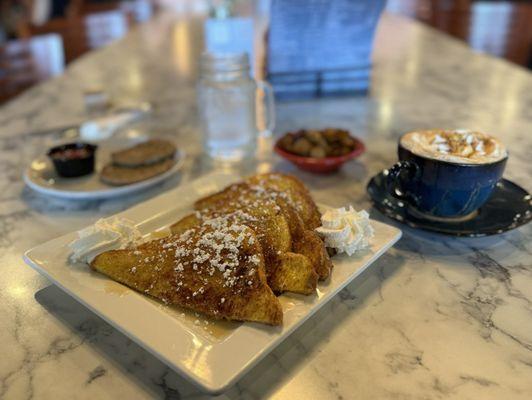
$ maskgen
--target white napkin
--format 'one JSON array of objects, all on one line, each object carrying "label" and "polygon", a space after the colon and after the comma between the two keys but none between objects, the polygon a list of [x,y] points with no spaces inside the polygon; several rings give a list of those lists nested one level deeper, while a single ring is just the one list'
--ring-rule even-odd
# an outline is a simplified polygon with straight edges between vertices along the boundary
[{"label": "white napkin", "polygon": [[139,117],[140,113],[137,111],[127,111],[87,121],[81,124],[79,130],[81,139],[89,141],[101,141],[109,138],[120,128],[126,125]]}]

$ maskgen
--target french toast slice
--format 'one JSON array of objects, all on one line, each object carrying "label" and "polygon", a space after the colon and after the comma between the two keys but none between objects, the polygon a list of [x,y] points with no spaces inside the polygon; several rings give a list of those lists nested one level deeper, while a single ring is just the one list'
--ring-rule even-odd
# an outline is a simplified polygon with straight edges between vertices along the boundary
[{"label": "french toast slice", "polygon": [[248,226],[255,232],[262,248],[265,260],[265,269],[268,283],[271,289],[277,293],[287,291],[304,294],[309,294],[315,291],[317,283],[318,276],[311,262],[306,256],[298,255],[291,253],[292,241],[287,221],[279,207],[272,201],[263,201],[255,199],[252,203],[236,205],[228,203],[219,205],[215,210],[209,209],[202,210],[184,217],[170,227],[172,233],[180,233],[193,226],[201,224],[210,219],[223,216],[231,221]]},{"label": "french toast slice", "polygon": [[[218,209],[227,205],[236,207],[250,205],[263,201],[274,201],[281,210],[288,222],[292,239],[292,251],[307,256],[310,260],[321,281],[327,279],[332,269],[332,263],[321,238],[312,230],[307,228],[303,220],[303,209],[307,209],[311,217],[307,217],[311,226],[316,225],[315,219],[321,222],[319,211],[303,184],[295,178],[279,174],[268,174],[255,176],[260,177],[265,176],[266,178],[257,180],[261,185],[241,182],[231,185],[219,192],[195,201],[196,210],[209,209]],[[270,180],[277,186],[292,185],[293,190],[282,191],[270,188],[266,182]],[[246,181],[255,182],[253,176]],[[307,204],[304,206],[300,205],[296,210],[297,204]],[[277,175],[281,178],[272,178]]]},{"label": "french toast slice", "polygon": [[245,225],[252,229],[256,234],[261,245],[266,263],[275,259],[277,255],[291,250],[292,245],[292,241],[287,221],[274,203],[260,202],[255,207],[249,206],[236,207],[228,204],[221,205],[215,209],[205,209],[186,216],[171,226],[170,229],[172,233],[182,232],[191,227],[201,224],[205,221],[222,216],[228,219],[232,222]]},{"label": "french toast slice", "polygon": [[324,243],[320,236],[314,231],[307,230],[303,232],[302,236],[295,238],[293,242],[293,252],[306,256],[310,261],[314,268],[320,280],[325,280],[330,276],[333,266],[333,265]]},{"label": "french toast slice", "polygon": [[263,188],[243,182],[241,182],[230,185],[221,191],[197,200],[194,204],[195,210],[216,209],[227,206],[235,207],[244,206],[252,206],[258,202],[274,202],[284,215],[288,223],[292,237],[300,236],[305,231],[305,226],[299,212],[295,208],[287,195],[273,190],[264,190]]},{"label": "french toast slice", "polygon": [[300,216],[305,228],[302,233],[299,229],[298,234],[294,235],[293,246],[293,251],[300,254],[307,256],[310,260],[319,276],[320,281],[328,278],[332,269],[332,263],[322,240],[314,230],[321,225],[321,215],[308,190],[302,182],[294,176],[277,173],[267,173],[252,176],[246,179],[247,183],[258,186],[268,191],[275,191],[288,195],[281,198],[288,199],[288,201]]},{"label": "french toast slice", "polygon": [[321,215],[307,188],[300,180],[293,176],[277,173],[268,173],[251,176],[245,180],[246,183],[257,186],[266,190],[275,191],[279,193],[286,194],[288,199],[301,216],[306,229],[313,230],[321,226]]},{"label": "french toast slice", "polygon": [[304,255],[291,252],[287,252],[279,255],[277,260],[278,264],[276,268],[276,273],[272,275],[268,282],[271,288],[276,288],[278,292],[283,292],[288,291],[303,294],[310,294],[315,293],[317,285],[318,276],[310,260]]},{"label": "french toast slice", "polygon": [[254,232],[248,226],[233,223],[226,218],[217,218],[178,234],[174,234],[168,237],[151,241],[131,249],[108,251],[97,256],[91,263],[92,268],[129,287],[158,299],[166,304],[177,305],[199,312],[218,319],[259,322],[272,325],[282,325],[282,308],[266,281],[264,259],[260,244]]}]

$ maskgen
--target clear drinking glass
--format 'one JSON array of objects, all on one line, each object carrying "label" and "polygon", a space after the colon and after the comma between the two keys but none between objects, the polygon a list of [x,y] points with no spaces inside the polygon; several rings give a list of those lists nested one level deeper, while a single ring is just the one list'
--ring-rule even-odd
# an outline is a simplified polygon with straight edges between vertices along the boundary
[{"label": "clear drinking glass", "polygon": [[[204,53],[201,58],[200,68],[201,72],[198,88],[198,102],[203,132],[203,145],[208,155],[215,159],[231,161],[237,161],[253,155],[256,149],[257,136],[262,133],[272,132],[275,124],[273,91],[270,85],[263,81],[255,81],[250,76],[249,57],[245,54],[220,54]],[[257,125],[257,110],[262,107],[257,107],[257,90],[263,91],[265,130],[260,133]]]}]

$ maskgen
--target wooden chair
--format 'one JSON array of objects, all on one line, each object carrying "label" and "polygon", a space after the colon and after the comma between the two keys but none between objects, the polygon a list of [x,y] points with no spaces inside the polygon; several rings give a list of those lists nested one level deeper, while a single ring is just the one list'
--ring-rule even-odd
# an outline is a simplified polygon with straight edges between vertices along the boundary
[{"label": "wooden chair", "polygon": [[85,15],[93,13],[98,13],[102,12],[120,10],[122,1],[113,0],[96,2],[92,2],[84,0],[78,0],[80,4],[78,8],[78,15]]},{"label": "wooden chair", "polygon": [[48,34],[50,35],[37,36],[29,39],[15,40],[9,41],[0,47],[0,102],[10,99],[36,83],[61,74],[64,70],[64,58],[62,41],[60,36],[56,34]]},{"label": "wooden chair", "polygon": [[77,8],[78,15],[86,15],[96,13],[100,13],[108,11],[121,11],[125,13],[129,25],[131,26],[135,24],[147,21],[153,15],[153,6],[150,0],[107,1],[94,3],[81,0],[78,0],[79,4]]},{"label": "wooden chair", "polygon": [[121,1],[120,9],[126,13],[134,23],[141,23],[147,21],[152,17],[153,13],[153,3],[149,0],[133,0],[129,1]]},{"label": "wooden chair", "polygon": [[76,17],[71,17],[69,18],[58,18],[50,20],[46,23],[39,26],[31,25],[27,25],[21,35],[23,37],[34,37],[35,35],[54,34],[58,34],[62,39],[64,45],[64,49],[66,64],[72,61],[90,50],[87,41],[83,19]]},{"label": "wooden chair", "polygon": [[474,49],[507,59],[525,66],[532,62],[532,3],[523,1],[455,0],[387,0],[387,10],[393,12],[413,17],[452,35],[468,42]]},{"label": "wooden chair", "polygon": [[128,32],[128,22],[125,14],[121,11],[117,10],[109,11],[90,14],[84,17],[84,22],[87,42],[89,49],[94,49],[105,46],[118,39],[122,38]]},{"label": "wooden chair", "polygon": [[474,49],[507,59],[526,67],[532,52],[532,4],[524,2],[502,2],[476,1],[472,6],[472,20],[469,38],[469,43]]},{"label": "wooden chair", "polygon": [[53,19],[40,26],[26,25],[20,32],[21,37],[28,38],[38,35],[53,33],[60,35],[63,41],[65,52],[65,57],[67,64],[92,49],[98,48],[108,44],[112,41],[121,38],[127,31],[129,26],[125,14],[119,10],[110,11],[96,12],[81,16],[71,16],[67,18],[59,18]]}]

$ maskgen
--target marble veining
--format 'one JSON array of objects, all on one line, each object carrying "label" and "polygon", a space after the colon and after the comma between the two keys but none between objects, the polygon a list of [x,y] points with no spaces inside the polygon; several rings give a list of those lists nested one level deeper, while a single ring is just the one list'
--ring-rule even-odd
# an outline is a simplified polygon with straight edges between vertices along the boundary
[{"label": "marble veining", "polygon": [[[116,44],[75,61],[64,76],[34,88],[0,109],[0,308],[0,399],[144,399],[149,398],[194,399],[205,398],[198,390],[147,352],[22,263],[21,254],[29,248],[128,207],[206,172],[211,166],[202,159],[194,87],[197,53],[201,40],[196,19],[162,15]],[[458,239],[405,228],[401,241],[255,367],[220,399],[315,399],[532,399],[532,224],[499,236],[473,239]],[[372,175],[394,163],[397,137],[410,129],[437,127],[448,128],[468,127],[494,133],[508,145],[511,156],[505,175],[531,191],[532,77],[528,71],[474,52],[456,41],[416,23],[388,15],[383,18],[377,35],[371,93],[366,97],[336,98],[279,104],[277,133],[302,127],[336,126],[349,129],[367,143],[368,152],[336,175],[322,178],[303,173],[270,153],[271,140],[265,139],[259,161],[241,168],[242,173],[273,168],[297,174],[311,187],[319,201],[338,207],[349,203],[360,209],[370,207],[364,186]],[[53,135],[29,133],[52,127],[67,126],[83,119],[82,91],[90,87],[104,87],[118,103],[152,101],[155,115],[130,127],[147,133],[174,138],[190,155],[182,174],[149,191],[122,200],[71,202],[45,198],[25,188],[20,176],[28,161],[58,138]],[[371,217],[392,223],[374,210]]]}]

